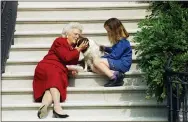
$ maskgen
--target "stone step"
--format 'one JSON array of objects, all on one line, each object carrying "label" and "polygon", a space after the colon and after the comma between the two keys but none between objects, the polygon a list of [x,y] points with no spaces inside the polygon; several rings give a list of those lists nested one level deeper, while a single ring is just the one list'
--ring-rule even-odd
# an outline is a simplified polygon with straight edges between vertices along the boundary
[{"label": "stone step", "polygon": [[[39,50],[46,50],[46,51],[50,48],[52,44],[48,44],[44,43],[46,44],[39,44],[37,45],[33,44],[29,45],[25,44],[27,45],[21,44],[23,45],[19,44],[21,45],[17,44],[18,45],[12,45],[10,50],[13,51],[21,51],[19,50],[23,51],[21,50],[25,51],[26,49],[26,51]],[[132,48],[136,48],[134,47],[139,43],[130,42]],[[103,40],[104,44],[104,45],[109,46],[110,46],[110,43],[109,45],[107,41],[106,44]],[[98,43],[102,43],[101,42],[97,40],[93,40],[98,44]]]},{"label": "stone step", "polygon": [[[27,11],[44,10],[55,10],[64,9],[68,10],[83,9],[93,9],[102,10],[115,8],[118,9],[126,9],[141,8],[145,8],[145,9],[149,7],[149,4],[147,3],[128,2],[87,2],[83,1],[81,2],[19,2],[18,9],[18,11]],[[74,3],[74,7],[73,5]]]},{"label": "stone step", "polygon": [[[49,49],[50,45],[46,45],[42,44],[44,45],[12,45],[11,50],[10,48],[9,59],[7,61],[5,72],[14,72],[16,69],[16,72],[25,72],[23,71],[29,72],[33,72],[38,62],[43,59],[43,58],[47,53]],[[132,56],[133,63],[132,63],[130,71],[131,70],[138,70],[139,68],[137,63],[138,61],[137,57],[136,59],[135,49],[133,49]],[[83,55],[81,52],[79,60],[83,59]],[[135,45],[133,42],[132,48],[134,48],[134,44]]]},{"label": "stone step", "polygon": [[[23,60],[15,58],[16,59],[8,59],[7,62],[8,65],[19,64],[37,64],[41,59],[42,61],[43,57],[33,58],[31,57]],[[138,60],[140,59],[137,59],[133,58],[132,61],[132,63],[138,63]],[[82,58],[81,55],[79,60],[83,59]]]},{"label": "stone step", "polygon": [[[37,2],[32,4],[35,4],[29,8],[27,7],[31,5],[25,5],[25,8],[20,5],[18,7],[18,11],[17,16],[18,18],[22,17],[27,18],[49,18],[49,14],[51,18],[61,18],[66,20],[67,19],[84,19],[89,18],[93,19],[100,18],[106,18],[115,17],[120,18],[126,15],[126,17],[133,17],[140,16],[144,16],[148,14],[147,8],[149,7],[149,4],[128,4],[124,5],[119,3],[120,6],[116,6],[116,4],[115,4],[112,6],[109,5],[104,3],[105,6],[97,5],[102,3],[98,2],[97,4],[96,2],[92,5],[93,7],[85,5],[83,7],[83,3],[78,2],[77,4],[80,4],[77,6],[73,6],[75,7],[70,6],[70,5],[66,7],[61,2],[59,5],[55,5],[53,2],[52,5],[44,6],[46,5],[41,6],[41,5],[36,6]],[[73,3],[74,5],[76,4],[74,3]],[[80,5],[81,3],[82,7]]]},{"label": "stone step", "polygon": [[[156,103],[156,100],[152,98],[153,99],[147,99],[145,98],[146,94],[146,86],[123,86],[119,87],[95,87],[89,87],[91,88],[85,87],[81,88],[75,87],[68,87],[67,90],[67,97],[66,102],[77,101],[93,101],[98,100],[96,101],[111,102],[126,101],[133,102],[138,101],[142,102],[146,101],[145,102],[151,101],[150,102]],[[34,102],[33,97],[33,89],[31,88],[20,88],[17,84],[17,88],[16,86],[13,88],[4,88],[3,86],[2,90],[1,95],[2,93],[2,104],[12,104],[12,100],[14,100],[14,103],[18,104],[22,104],[29,103],[32,101]]]},{"label": "stone step", "polygon": [[[104,86],[104,84],[108,82],[108,78],[78,78],[74,79],[70,78],[69,81],[69,86],[72,87],[91,87]],[[18,76],[16,77],[12,76],[11,78],[11,76],[8,78],[2,78],[5,80],[2,80],[2,87],[13,88],[15,88],[15,85],[19,85],[21,89],[22,88],[31,88],[32,86],[33,79],[31,78],[34,76],[22,76],[18,77]],[[132,78],[125,78],[124,81],[124,86],[145,86],[146,84],[142,79],[138,77],[133,77],[132,75]]]},{"label": "stone step", "polygon": [[157,104],[154,99],[146,100],[145,97],[146,85],[141,78],[143,74],[137,67],[137,60],[134,54],[133,63],[130,71],[126,73],[126,77],[124,80],[124,86],[107,88],[102,86],[108,81],[107,77],[93,73],[80,71],[78,75],[74,78],[69,78],[69,83],[67,101],[61,104],[65,112],[71,116],[66,119],[58,119],[52,118],[52,106],[50,107],[49,116],[45,119],[38,119],[37,114],[38,109],[42,103],[34,103],[33,98],[32,84],[34,69],[38,61],[40,61],[47,52],[55,38],[61,35],[62,29],[64,25],[70,22],[80,22],[84,27],[83,35],[91,39],[95,40],[100,44],[109,44],[106,31],[103,27],[103,23],[108,19],[112,17],[116,17],[121,20],[130,34],[129,41],[133,42],[134,34],[139,30],[137,24],[140,20],[144,19],[150,12],[146,10],[150,5],[147,3],[142,4],[134,2],[79,2],[75,3],[71,2],[19,2],[14,42],[7,62],[6,73],[2,74],[2,120],[5,121],[79,121],[111,121],[134,122],[167,122],[167,109],[165,103]]},{"label": "stone step", "polygon": [[[33,72],[24,72],[14,73],[8,72],[10,73],[3,73],[2,75],[2,79],[6,79],[19,78],[24,78],[22,77],[29,78],[33,78]],[[101,78],[106,76],[98,74],[91,72],[79,72],[77,76],[74,78]],[[136,77],[140,77],[140,75],[144,74],[140,71],[138,70],[134,71],[136,70],[131,71],[131,70],[125,73],[126,74],[125,77],[133,77],[131,76]]]},{"label": "stone step", "polygon": [[[13,72],[11,73],[18,72],[34,72],[35,68],[36,68],[37,62],[35,62],[32,64],[29,63],[31,62],[19,62],[21,63],[17,62],[13,63],[12,61],[12,64],[7,63],[6,67],[5,68],[5,73],[8,72]],[[139,70],[139,68],[137,63],[132,63],[130,70]],[[80,72],[84,72],[83,68],[80,68],[79,72],[80,70]]]},{"label": "stone step", "polygon": [[[21,17],[16,19],[16,24],[62,24],[72,22],[78,22],[82,24],[86,24],[103,23],[108,19],[110,18],[105,18],[103,17],[94,19],[88,18],[82,19],[84,18],[77,19],[79,18],[64,19],[57,17],[59,18],[39,18],[41,17],[37,18],[27,18]],[[122,23],[133,23],[131,22],[135,23],[140,21],[141,20],[145,19],[145,16],[141,16],[131,17],[124,16],[120,18],[118,19],[120,19]]]},{"label": "stone step", "polygon": [[[78,102],[77,101],[71,102],[65,102],[60,104],[63,108],[65,113],[69,114],[71,117],[78,116],[83,116],[81,117],[87,116],[91,116],[91,114],[94,118],[101,115],[106,116],[124,116],[125,118],[134,117],[155,117],[166,118],[167,116],[167,110],[165,106],[165,104],[158,104],[150,102],[131,102],[127,101],[121,102],[101,102],[96,100],[91,102],[86,101]],[[15,110],[18,117],[19,116],[26,116],[29,118],[35,117],[37,113],[38,108],[40,107],[41,103],[37,103],[29,102],[31,103],[19,104],[14,104],[16,103],[8,104],[2,104],[2,119],[4,118],[8,118],[11,116],[15,115]],[[51,110],[50,110],[49,116],[52,117]]]},{"label": "stone step", "polygon": [[[9,55],[9,59],[7,59],[11,61],[12,60],[23,59],[21,60],[30,59],[42,59],[48,52],[52,44],[33,45],[29,45],[25,44],[26,45],[12,45],[10,51]],[[133,47],[132,52],[132,58],[135,59],[136,59],[136,56],[134,46],[136,45],[135,43],[131,43],[132,49]],[[80,59],[83,59],[83,56],[81,52],[80,57]],[[109,46],[108,44],[107,46]]]},{"label": "stone step", "polygon": [[[19,31],[21,32],[16,31],[14,36],[17,37],[29,37],[27,36],[32,37],[30,36],[34,37],[49,36],[47,37],[56,36],[61,36],[61,32],[63,31],[55,30],[50,30],[46,31]],[[84,36],[88,37],[90,35],[98,35],[102,36],[100,35],[105,36],[103,35],[107,36],[107,34],[105,30],[86,30],[88,31],[84,31],[83,34]],[[127,30],[130,35],[132,35],[136,33],[136,32],[140,30],[141,29],[130,29],[132,30]]]},{"label": "stone step", "polygon": [[84,20],[88,18],[93,19],[108,18],[106,19],[110,18],[115,17],[121,20],[122,17],[126,15],[127,18],[139,16],[145,16],[150,14],[152,12],[150,12],[145,9],[138,9],[124,10],[126,9],[120,10],[114,8],[110,10],[87,10],[89,9],[81,10],[52,10],[38,11],[40,10],[32,11],[18,11],[17,14],[17,18],[29,18],[27,19],[34,18],[49,18],[49,16],[53,18],[58,18],[66,20],[77,19],[82,19]]},{"label": "stone step", "polygon": [[[15,86],[19,85],[20,88],[32,88],[33,76],[34,72],[18,72],[10,73],[11,72],[2,74],[2,87],[5,88],[15,88]],[[104,84],[108,82],[109,79],[106,77],[102,75],[94,74],[96,73],[86,72],[79,72],[77,76],[74,78],[70,77],[69,82],[69,86],[72,87],[93,87],[104,86]],[[124,86],[145,86],[145,82],[143,82],[141,75],[144,74],[137,71],[130,71],[126,73],[124,80]]]},{"label": "stone step", "polygon": [[[14,40],[14,44],[17,45],[17,44],[20,45],[41,45],[46,44],[51,45],[55,39],[56,38],[60,36],[61,31],[60,30],[59,34],[55,35],[47,36],[49,35],[42,36],[44,35],[39,36],[41,35],[35,36],[37,35],[27,36],[28,35],[24,36],[15,36]],[[84,35],[88,38],[94,40],[98,43],[100,44],[104,44],[105,42],[105,45],[109,44],[108,38],[107,35],[101,35],[97,34],[99,35],[95,34],[97,35]],[[133,36],[129,35],[131,36],[127,39],[131,42],[133,42]]]},{"label": "stone step", "polygon": [[[15,33],[15,37],[24,36],[42,36],[40,35],[45,36],[43,35],[47,36],[51,36],[55,35],[57,36],[61,35],[63,27],[62,28],[50,29],[44,30],[46,29],[39,30],[41,29],[37,29],[37,32],[35,28],[35,30],[31,30],[27,29],[22,31],[16,30]],[[107,33],[103,26],[98,29],[96,25],[96,29],[95,27],[93,28],[84,28],[83,32],[83,36],[84,34],[87,38],[88,35],[107,35]],[[127,29],[126,29],[130,35],[132,35],[136,33],[136,32],[140,30],[141,29],[135,28],[129,28]]]},{"label": "stone step", "polygon": [[[22,20],[20,21],[17,20],[16,26],[16,30],[17,32],[26,31],[36,31],[36,27],[37,29],[37,31],[55,30],[59,30],[57,31],[62,32],[63,29],[68,22],[62,22],[61,20],[57,21],[59,20],[53,20],[55,21],[44,19],[46,20],[37,20],[39,21],[32,19],[28,21],[27,20],[25,21]],[[83,22],[79,23],[83,26],[83,31],[92,30],[105,30],[104,27],[104,21],[100,22],[91,22],[88,20],[87,22]],[[122,22],[124,26],[127,30],[136,29],[138,28],[138,21],[134,22],[136,21],[122,21]],[[77,22],[79,22],[78,20]]]},{"label": "stone step", "polygon": [[[31,118],[28,120],[28,115],[23,114],[25,115],[20,117],[15,116],[17,115],[11,114],[8,112],[3,114],[7,114],[12,115],[7,117],[9,118],[4,118],[3,116],[2,120],[4,121],[54,121],[52,122],[57,121],[73,122],[77,122],[77,121],[81,122],[85,121],[89,121],[94,122],[92,121],[97,121],[101,122],[102,121],[107,122],[105,121],[112,122],[168,122],[167,118],[151,117],[133,117],[117,116],[112,116],[114,115],[108,116],[102,116],[102,115],[94,117],[92,115],[88,116],[71,116],[67,118],[64,119],[52,118],[52,113],[50,113],[50,115],[44,119],[41,119],[43,120],[37,118],[36,112],[29,116]],[[21,114],[23,113],[19,112],[20,115],[23,115]]]}]

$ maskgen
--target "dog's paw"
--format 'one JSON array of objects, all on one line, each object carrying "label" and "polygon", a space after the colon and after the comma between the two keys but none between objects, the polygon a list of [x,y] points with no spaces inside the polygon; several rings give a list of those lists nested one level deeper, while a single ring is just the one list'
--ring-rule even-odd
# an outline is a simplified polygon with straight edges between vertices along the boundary
[{"label": "dog's paw", "polygon": [[88,72],[87,69],[82,70],[85,72]]},{"label": "dog's paw", "polygon": [[87,70],[89,72],[93,72],[90,66],[89,66]]}]

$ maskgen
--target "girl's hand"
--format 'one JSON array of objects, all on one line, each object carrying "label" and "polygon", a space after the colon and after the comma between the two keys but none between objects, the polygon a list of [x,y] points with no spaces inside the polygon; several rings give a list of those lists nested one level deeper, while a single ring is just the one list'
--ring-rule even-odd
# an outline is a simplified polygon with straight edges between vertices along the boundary
[{"label": "girl's hand", "polygon": [[100,44],[99,49],[100,51],[104,52],[105,46],[101,45]]}]

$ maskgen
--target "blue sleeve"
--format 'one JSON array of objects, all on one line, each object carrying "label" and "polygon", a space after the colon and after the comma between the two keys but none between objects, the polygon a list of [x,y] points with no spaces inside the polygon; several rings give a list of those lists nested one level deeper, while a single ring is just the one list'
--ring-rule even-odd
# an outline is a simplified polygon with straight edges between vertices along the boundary
[{"label": "blue sleeve", "polygon": [[105,47],[104,50],[105,52],[110,53],[112,52],[112,47]]},{"label": "blue sleeve", "polygon": [[116,59],[120,59],[121,57],[124,53],[127,48],[130,47],[130,43],[127,41],[120,41],[120,42],[116,44],[116,45],[112,47],[112,52],[111,53],[104,56],[102,57],[107,58]]}]

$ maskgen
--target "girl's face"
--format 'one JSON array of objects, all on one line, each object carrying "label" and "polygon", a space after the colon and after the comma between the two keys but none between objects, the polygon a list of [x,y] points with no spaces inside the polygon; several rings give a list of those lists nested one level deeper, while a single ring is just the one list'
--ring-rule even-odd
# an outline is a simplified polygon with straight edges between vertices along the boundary
[{"label": "girl's face", "polygon": [[73,29],[69,32],[67,34],[67,38],[69,42],[69,44],[72,44],[70,45],[75,44],[76,44],[77,40],[80,36],[82,32],[81,31],[81,30],[75,28]]},{"label": "girl's face", "polygon": [[111,31],[109,27],[108,26],[104,26],[104,27],[109,34]]}]

